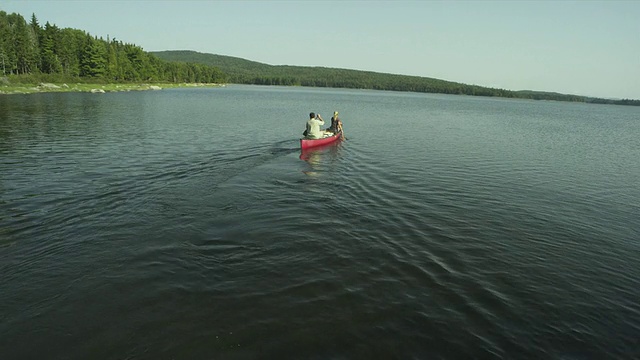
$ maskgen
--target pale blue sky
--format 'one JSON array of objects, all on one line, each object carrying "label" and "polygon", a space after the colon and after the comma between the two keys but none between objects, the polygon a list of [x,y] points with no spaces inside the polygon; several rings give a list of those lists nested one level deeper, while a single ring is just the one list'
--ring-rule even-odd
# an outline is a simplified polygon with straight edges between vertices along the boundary
[{"label": "pale blue sky", "polygon": [[113,1],[0,0],[0,10],[19,13],[29,20],[34,12],[42,25],[48,21],[62,28],[69,27],[84,30],[93,35],[114,38],[141,46],[145,50],[188,50],[232,56],[274,65],[322,66],[431,77],[464,83],[515,90],[539,90],[601,97],[640,99],[640,0],[620,1],[277,1]]}]

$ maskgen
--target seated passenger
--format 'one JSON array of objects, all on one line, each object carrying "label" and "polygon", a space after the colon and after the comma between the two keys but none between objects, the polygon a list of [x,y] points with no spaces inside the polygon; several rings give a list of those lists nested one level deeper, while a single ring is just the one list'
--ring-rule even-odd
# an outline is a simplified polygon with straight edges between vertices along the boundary
[{"label": "seated passenger", "polygon": [[324,131],[320,130],[320,126],[324,125],[324,121],[320,115],[321,114],[315,114],[312,112],[309,114],[310,118],[306,125],[306,138],[311,139],[318,139],[324,137]]}]

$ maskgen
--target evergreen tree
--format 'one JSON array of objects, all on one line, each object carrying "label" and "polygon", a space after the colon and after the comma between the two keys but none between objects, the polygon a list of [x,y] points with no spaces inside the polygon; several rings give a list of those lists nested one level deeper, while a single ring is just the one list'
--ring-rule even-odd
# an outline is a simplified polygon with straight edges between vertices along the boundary
[{"label": "evergreen tree", "polygon": [[59,73],[62,71],[62,66],[57,54],[56,53],[55,45],[59,34],[59,29],[55,26],[47,22],[41,37],[41,71],[48,74]]},{"label": "evergreen tree", "polygon": [[34,71],[40,71],[41,67],[40,51],[42,40],[43,31],[38,22],[36,15],[33,13],[31,18],[30,27],[30,33],[29,40],[31,48],[30,50],[30,54],[33,58],[32,62],[34,67],[35,67]]},{"label": "evergreen tree", "polygon": [[12,56],[14,52],[13,50],[11,26],[10,26],[8,17],[6,12],[0,10],[0,64],[2,73],[0,74],[5,75],[11,73],[12,66],[11,65],[13,62],[10,56]]},{"label": "evergreen tree", "polygon": [[31,72],[34,68],[34,60],[32,54],[33,51],[32,46],[32,33],[23,18],[16,14],[12,14],[13,19],[12,28],[13,28],[12,37],[14,48],[13,48],[16,59],[15,70],[16,74],[26,74]]},{"label": "evergreen tree", "polygon": [[57,55],[61,65],[62,70],[61,71],[63,75],[74,77],[80,76],[80,63],[81,45],[86,37],[85,33],[79,30],[71,29],[64,29],[60,31],[58,40],[55,45],[55,52]]},{"label": "evergreen tree", "polygon": [[106,51],[103,45],[99,40],[87,35],[86,40],[81,52],[80,69],[80,76],[90,77],[94,78],[101,77],[106,73],[107,68]]},{"label": "evergreen tree", "polygon": [[34,13],[29,24],[18,14],[10,14],[0,11],[0,74],[60,74],[66,77],[84,77],[109,81],[162,81],[185,82],[189,81],[210,82],[222,82],[226,76],[218,69],[207,65],[191,63],[178,63],[172,64],[144,51],[141,47],[131,44],[124,44],[119,41],[94,37],[83,31],[69,28],[61,29],[47,22],[43,29]]}]

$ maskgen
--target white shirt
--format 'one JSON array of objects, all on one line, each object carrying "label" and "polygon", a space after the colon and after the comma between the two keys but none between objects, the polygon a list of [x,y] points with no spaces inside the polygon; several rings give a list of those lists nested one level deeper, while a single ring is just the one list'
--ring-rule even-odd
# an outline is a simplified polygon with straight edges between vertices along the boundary
[{"label": "white shirt", "polygon": [[322,138],[324,133],[320,130],[320,126],[324,125],[324,121],[319,119],[313,118],[308,121],[306,126],[307,134],[307,138],[313,139]]}]

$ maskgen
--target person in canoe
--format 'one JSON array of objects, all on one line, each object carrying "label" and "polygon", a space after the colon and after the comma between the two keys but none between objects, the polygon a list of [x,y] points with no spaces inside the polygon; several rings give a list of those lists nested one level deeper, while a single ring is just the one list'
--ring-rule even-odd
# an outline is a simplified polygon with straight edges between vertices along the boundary
[{"label": "person in canoe", "polygon": [[[330,127],[326,130],[334,134],[339,133],[343,133],[343,131],[342,122],[338,116],[338,111],[335,111],[333,116],[331,119],[331,123]],[[344,139],[344,135],[342,135],[343,140]]]},{"label": "person in canoe", "polygon": [[325,135],[324,131],[320,127],[324,125],[324,121],[320,115],[312,112],[309,114],[310,118],[306,125],[306,130],[304,134],[306,138],[311,139],[316,139],[323,138]]},{"label": "person in canoe", "polygon": [[334,134],[342,131],[342,122],[339,118],[338,116],[339,112],[335,111],[332,118],[331,119],[331,124],[329,128],[326,130],[331,132]]}]

